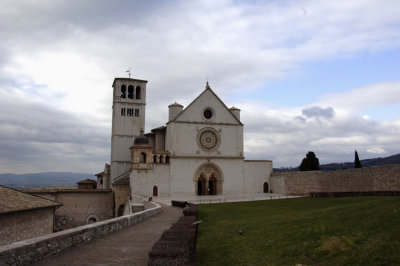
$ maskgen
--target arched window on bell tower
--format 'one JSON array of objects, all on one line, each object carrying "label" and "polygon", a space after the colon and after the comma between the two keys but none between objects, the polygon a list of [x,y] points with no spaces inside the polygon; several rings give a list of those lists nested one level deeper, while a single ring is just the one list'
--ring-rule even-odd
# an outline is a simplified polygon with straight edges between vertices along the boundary
[{"label": "arched window on bell tower", "polygon": [[133,99],[134,97],[134,87],[131,85],[129,85],[128,88],[128,97],[129,99]]},{"label": "arched window on bell tower", "polygon": [[142,87],[138,86],[136,88],[136,99],[141,99],[141,88]]},{"label": "arched window on bell tower", "polygon": [[126,98],[126,85],[122,85],[121,88],[121,98]]}]

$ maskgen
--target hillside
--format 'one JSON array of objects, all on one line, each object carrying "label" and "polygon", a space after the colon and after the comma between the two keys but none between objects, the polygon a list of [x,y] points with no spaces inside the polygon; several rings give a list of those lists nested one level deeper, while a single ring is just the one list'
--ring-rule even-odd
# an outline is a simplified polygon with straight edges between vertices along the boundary
[{"label": "hillside", "polygon": [[[390,156],[381,158],[381,157],[377,158],[361,160],[362,167],[378,166],[383,165],[396,164],[400,164],[400,154]],[[354,162],[347,162],[343,163],[339,163],[321,164],[320,167],[322,171],[333,171],[345,169],[349,169],[354,168]],[[288,172],[299,171],[297,167],[292,167],[288,168],[274,168],[274,172]]]},{"label": "hillside", "polygon": [[95,176],[93,174],[83,173],[61,172],[46,172],[42,173],[22,174],[13,174],[9,173],[5,174],[0,174],[0,185],[15,188],[43,187],[51,187],[60,186],[75,187],[77,182],[88,178],[91,179],[95,179]]}]

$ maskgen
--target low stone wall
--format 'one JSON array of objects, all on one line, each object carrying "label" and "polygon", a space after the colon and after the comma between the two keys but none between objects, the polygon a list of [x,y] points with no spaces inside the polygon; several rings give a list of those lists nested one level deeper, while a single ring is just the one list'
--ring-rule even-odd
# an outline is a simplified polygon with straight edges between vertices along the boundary
[{"label": "low stone wall", "polygon": [[349,169],[345,170],[324,172],[320,171],[288,172],[283,172],[273,173],[270,179],[272,192],[287,195],[306,195],[315,192],[354,192],[387,191],[400,191],[400,164],[395,165],[390,165],[370,167],[358,169]]},{"label": "low stone wall", "polygon": [[82,244],[89,241],[128,227],[143,221],[161,212],[162,211],[161,206],[155,203],[151,203],[153,207],[144,211],[99,222],[62,231],[56,233],[50,234],[13,243],[8,245],[0,246],[0,265],[26,265],[43,259],[47,257],[58,253],[65,249]]},{"label": "low stone wall", "polygon": [[163,232],[161,238],[154,244],[150,253],[149,254],[149,260],[148,265],[151,266],[180,265],[188,265],[186,266],[194,265],[194,259],[197,235],[197,227],[194,223],[197,219],[198,207],[194,204],[174,201],[175,205],[185,206],[189,206],[183,210],[184,216],[182,217],[167,230]]}]

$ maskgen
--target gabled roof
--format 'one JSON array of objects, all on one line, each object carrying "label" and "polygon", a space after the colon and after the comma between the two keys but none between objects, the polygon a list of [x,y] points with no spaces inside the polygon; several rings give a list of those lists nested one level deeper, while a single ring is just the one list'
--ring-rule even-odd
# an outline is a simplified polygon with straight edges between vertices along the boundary
[{"label": "gabled roof", "polygon": [[124,173],[120,175],[113,180],[112,184],[129,184],[130,180],[130,174],[131,170],[129,170]]},{"label": "gabled roof", "polygon": [[161,126],[156,128],[155,128],[151,130],[153,132],[165,130],[167,128],[165,126]]},{"label": "gabled roof", "polygon": [[0,185],[0,215],[17,212],[27,211],[36,209],[49,208],[55,208],[61,206],[62,204],[55,201],[50,200],[31,195],[25,193],[18,190],[6,187]]},{"label": "gabled roof", "polygon": [[240,125],[244,125],[241,122],[232,112],[210,87],[208,81],[207,81],[205,90],[199,95],[181,112],[172,120],[167,123],[168,124],[175,121],[184,114],[186,110],[190,109],[191,106],[204,94],[208,91],[210,91],[212,94],[223,106],[232,116]]},{"label": "gabled roof", "polygon": [[76,183],[78,184],[97,184],[97,181],[90,179],[84,179],[86,180],[82,180],[78,182]]}]

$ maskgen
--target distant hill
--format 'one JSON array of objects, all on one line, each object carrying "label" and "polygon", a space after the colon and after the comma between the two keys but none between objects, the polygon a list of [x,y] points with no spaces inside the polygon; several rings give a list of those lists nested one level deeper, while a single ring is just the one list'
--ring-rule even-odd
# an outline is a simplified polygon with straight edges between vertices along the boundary
[{"label": "distant hill", "polygon": [[13,174],[9,173],[5,174],[0,174],[0,185],[15,188],[21,188],[44,187],[66,186],[69,187],[76,187],[76,182],[89,178],[90,179],[97,179],[93,174],[83,173],[61,172],[42,172],[44,173],[20,174]]},{"label": "distant hill", "polygon": [[[381,158],[381,157],[377,158],[361,160],[362,167],[378,166],[383,165],[396,164],[400,164],[400,154],[396,154],[398,155],[394,155],[386,157]],[[324,164],[320,165],[321,170],[324,171],[333,171],[345,169],[349,169],[354,168],[354,162],[346,162],[344,163],[336,163]],[[274,172],[288,172],[299,171],[298,167],[292,167],[288,168],[273,168]]]}]

